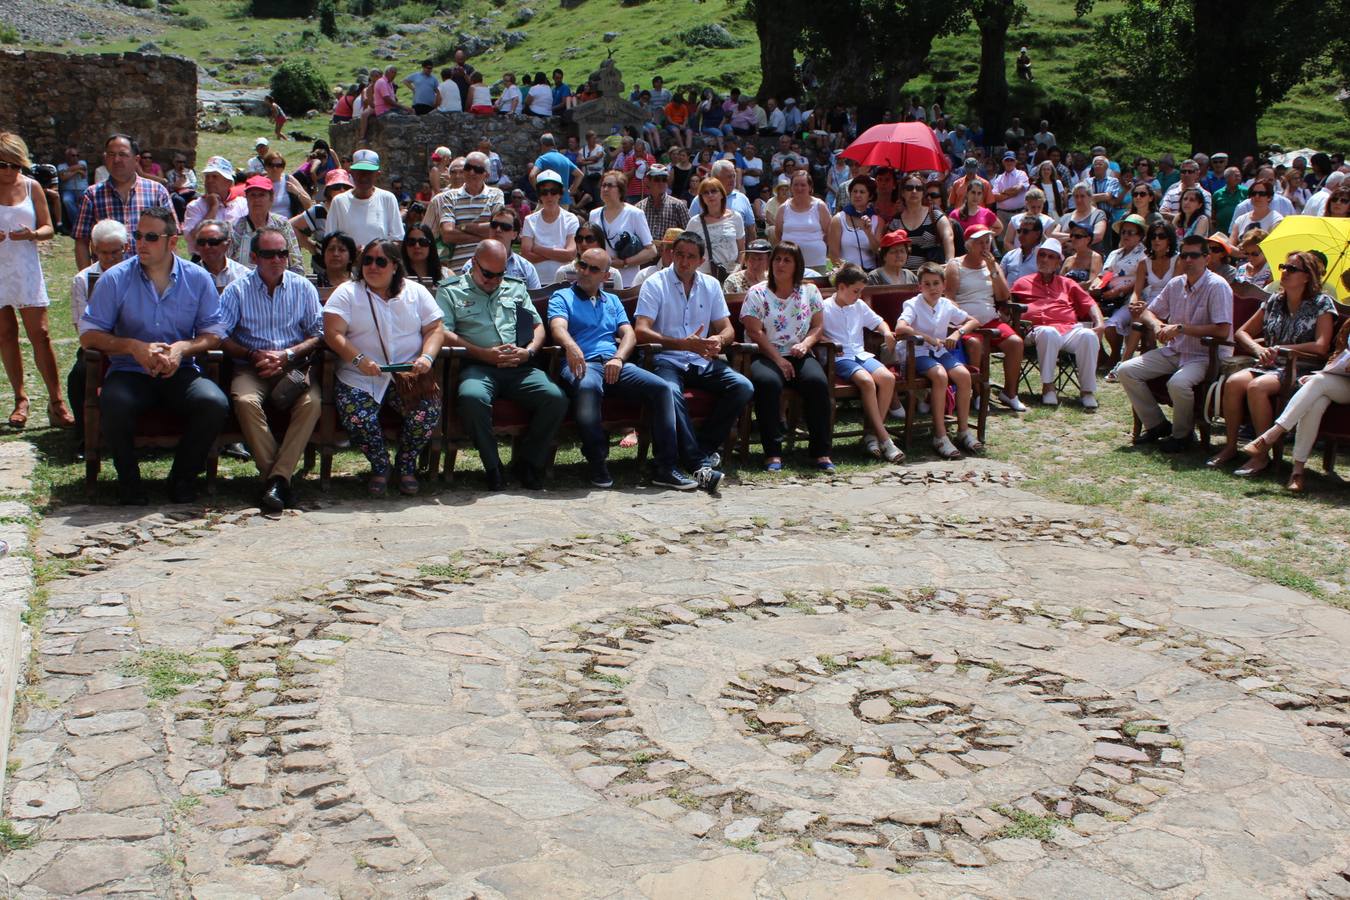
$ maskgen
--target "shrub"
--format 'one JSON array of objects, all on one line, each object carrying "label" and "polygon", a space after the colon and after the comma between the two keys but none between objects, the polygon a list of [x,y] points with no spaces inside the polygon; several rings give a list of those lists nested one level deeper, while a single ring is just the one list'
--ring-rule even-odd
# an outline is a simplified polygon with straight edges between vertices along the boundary
[{"label": "shrub", "polygon": [[119,0],[123,4],[138,9],[150,9],[156,6],[155,0]]},{"label": "shrub", "polygon": [[683,32],[678,36],[687,46],[700,46],[708,48],[720,49],[733,48],[739,46],[741,42],[734,37],[725,27],[716,23],[698,25]]},{"label": "shrub", "polygon": [[392,29],[390,23],[382,19],[376,21],[371,27],[370,31],[373,36],[379,38],[383,38],[388,36],[392,33]]},{"label": "shrub", "polygon": [[10,25],[0,24],[0,44],[17,43],[20,41],[21,37],[18,31]]},{"label": "shrub", "polygon": [[320,32],[325,36],[333,40],[337,39],[338,35],[336,20],[337,10],[334,0],[320,0],[317,9]]},{"label": "shrub", "polygon": [[276,69],[270,81],[271,92],[277,103],[291,116],[299,116],[313,109],[326,109],[331,98],[327,84],[308,58],[289,59]]},{"label": "shrub", "polygon": [[209,27],[209,23],[204,17],[195,15],[185,18],[182,22],[182,27],[192,30],[203,30]]}]

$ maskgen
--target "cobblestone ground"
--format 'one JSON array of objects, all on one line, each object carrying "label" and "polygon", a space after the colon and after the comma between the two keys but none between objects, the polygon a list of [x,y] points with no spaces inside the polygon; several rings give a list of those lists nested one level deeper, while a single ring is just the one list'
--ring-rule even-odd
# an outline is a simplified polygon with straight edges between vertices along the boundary
[{"label": "cobblestone ground", "polygon": [[0,860],[0,874],[21,897],[97,892],[198,897],[1064,897],[1348,897],[1350,852],[1350,614],[1241,574],[1095,511],[1049,503],[1017,488],[1017,472],[972,462],[963,467],[728,490],[723,500],[641,491],[488,496],[459,491],[433,501],[329,506],[269,521],[250,510],[195,519],[189,512],[123,520],[110,508],[70,509],[44,525],[42,549],[76,561],[70,575],[53,585],[4,808],[36,841]]}]

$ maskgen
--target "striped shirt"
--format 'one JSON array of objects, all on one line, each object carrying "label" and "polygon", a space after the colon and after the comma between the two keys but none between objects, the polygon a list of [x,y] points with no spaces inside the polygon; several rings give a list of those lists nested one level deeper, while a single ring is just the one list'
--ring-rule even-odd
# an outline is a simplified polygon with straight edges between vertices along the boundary
[{"label": "striped shirt", "polygon": [[137,176],[128,199],[125,203],[110,179],[100,184],[92,185],[85,190],[75,224],[73,235],[76,239],[88,240],[96,223],[105,219],[114,219],[124,224],[129,232],[129,239],[126,252],[127,259],[135,255],[135,241],[130,235],[138,226],[141,213],[146,209],[159,206],[172,209],[170,196],[165,185]]},{"label": "striped shirt", "polygon": [[[251,252],[252,238],[256,230],[247,214],[232,225],[230,238],[231,242],[230,257],[240,264],[252,269]],[[301,249],[292,227],[286,218],[275,213],[269,213],[267,225],[279,229],[285,236],[288,253],[288,270],[301,275],[305,271]]]},{"label": "striped shirt", "polygon": [[221,319],[228,338],[249,350],[281,350],[297,345],[307,338],[322,334],[322,312],[317,290],[308,279],[286,270],[274,293],[270,293],[255,269],[245,277],[232,283],[220,296]]},{"label": "striped shirt", "polygon": [[[481,194],[470,195],[466,187],[451,190],[443,205],[443,213],[439,224],[462,230],[468,224],[490,222],[492,216],[505,205],[503,192],[498,188],[486,185]],[[449,261],[451,267],[457,271],[462,264],[473,256],[479,241],[454,244]]]}]

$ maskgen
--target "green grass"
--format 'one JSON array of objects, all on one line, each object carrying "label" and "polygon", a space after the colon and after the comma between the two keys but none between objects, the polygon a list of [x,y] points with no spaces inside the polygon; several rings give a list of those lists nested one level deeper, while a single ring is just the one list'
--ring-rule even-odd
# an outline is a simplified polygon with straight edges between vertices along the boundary
[{"label": "green grass", "polygon": [[431,577],[458,582],[468,581],[468,568],[451,564],[426,564],[418,566],[418,574],[424,577]]},{"label": "green grass", "polygon": [[996,806],[992,808],[1000,814],[1012,820],[1012,824],[1004,827],[997,836],[1001,839],[1016,838],[1028,838],[1043,841],[1053,838],[1056,827],[1067,825],[1067,820],[1051,815],[1042,816],[1007,807]]},{"label": "green grass", "polygon": [[25,834],[16,830],[12,822],[8,820],[0,820],[0,852],[6,853],[24,849],[32,846],[37,840],[36,835],[31,833]]},{"label": "green grass", "polygon": [[146,695],[153,699],[162,699],[177,695],[182,687],[196,683],[201,677],[191,671],[191,667],[201,660],[190,653],[157,649],[144,651],[137,656],[124,660],[119,667],[120,673],[126,676],[146,678]]}]

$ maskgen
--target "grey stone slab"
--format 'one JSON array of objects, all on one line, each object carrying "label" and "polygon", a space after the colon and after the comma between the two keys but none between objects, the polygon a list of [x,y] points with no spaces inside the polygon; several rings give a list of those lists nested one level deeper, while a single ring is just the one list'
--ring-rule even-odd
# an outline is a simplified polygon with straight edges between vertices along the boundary
[{"label": "grey stone slab", "polygon": [[530,755],[516,753],[460,761],[436,772],[438,778],[507,808],[525,820],[547,819],[570,814],[596,805],[601,800],[595,794],[576,785],[555,765]]},{"label": "grey stone slab", "polygon": [[485,806],[435,812],[413,812],[405,816],[405,821],[413,831],[427,846],[438,863],[453,873],[470,872],[532,858],[539,852],[539,845],[532,831],[521,823]]},{"label": "grey stone slab", "polygon": [[413,656],[351,648],[346,654],[342,664],[346,673],[345,693],[350,696],[415,705],[442,706],[450,701],[449,669],[447,665]]}]

